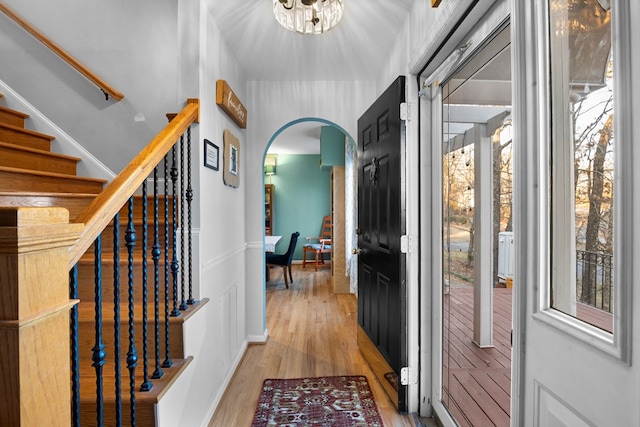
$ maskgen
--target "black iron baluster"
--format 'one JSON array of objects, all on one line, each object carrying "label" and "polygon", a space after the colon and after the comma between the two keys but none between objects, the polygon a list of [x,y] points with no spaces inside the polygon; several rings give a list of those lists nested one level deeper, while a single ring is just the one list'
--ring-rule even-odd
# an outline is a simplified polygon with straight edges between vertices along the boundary
[{"label": "black iron baluster", "polygon": [[[184,248],[185,242],[185,191],[184,187],[185,183],[184,164],[185,160],[184,149],[184,133],[180,138],[180,219],[180,255],[182,260],[184,260],[185,254]],[[186,293],[185,274],[186,270],[183,261],[183,267],[181,273],[181,299],[180,310],[187,310],[185,291]]]},{"label": "black iron baluster", "polygon": [[187,303],[191,305],[195,303],[193,296],[192,275],[192,207],[193,193],[191,181],[191,135],[190,128],[187,128],[187,181],[188,179],[186,198],[187,196],[187,203],[188,211],[187,215],[188,225],[188,275],[188,293],[189,297]]},{"label": "black iron baluster", "polygon": [[92,350],[92,365],[96,371],[96,393],[97,425],[101,427],[104,423],[103,377],[102,372],[106,357],[105,346],[102,340],[102,238],[99,234],[94,243],[94,267],[95,299],[95,344]]},{"label": "black iron baluster", "polygon": [[154,241],[152,251],[152,256],[154,264],[154,325],[155,361],[155,369],[152,375],[153,380],[163,377],[163,372],[160,366],[160,352],[159,301],[159,263],[161,252],[159,241],[159,230],[158,175],[157,167],[155,167],[153,175],[154,195],[153,201],[154,217]]},{"label": "black iron baluster", "polygon": [[125,238],[128,251],[128,316],[129,349],[127,355],[127,369],[129,370],[130,388],[131,425],[136,426],[136,403],[135,372],[138,358],[135,346],[134,326],[134,250],[136,243],[136,235],[133,216],[134,208],[134,200],[132,196],[128,203],[128,225]]},{"label": "black iron baluster", "polygon": [[115,379],[115,406],[116,426],[122,426],[122,408],[121,365],[120,359],[121,355],[120,338],[120,228],[119,213],[116,213],[113,220],[113,277],[114,315],[114,367],[115,371],[114,375]]},{"label": "black iron baluster", "polygon": [[149,366],[148,343],[148,265],[147,261],[148,241],[148,227],[147,190],[147,184],[145,179],[142,184],[142,197],[141,201],[142,207],[142,311],[143,353],[143,382],[140,389],[142,391],[149,391],[152,387],[152,383],[149,378]]},{"label": "black iron baluster", "polygon": [[169,234],[169,205],[168,182],[169,177],[168,160],[168,155],[165,155],[164,160],[164,261],[165,265],[164,266],[165,273],[164,278],[164,307],[165,315],[164,319],[165,335],[165,359],[163,362],[162,367],[168,368],[172,366],[172,361],[170,355],[169,316]]},{"label": "black iron baluster", "polygon": [[[71,309],[70,316],[71,342],[71,368],[72,390],[72,425],[75,427],[80,427],[80,394],[79,361],[79,333],[78,306],[74,305]],[[78,263],[70,271],[70,299],[78,299]]]},{"label": "black iron baluster", "polygon": [[173,309],[171,313],[172,318],[180,315],[177,303],[178,297],[178,282],[179,264],[177,256],[177,245],[176,241],[177,237],[177,226],[176,222],[177,220],[176,191],[176,183],[178,176],[178,171],[176,165],[176,149],[174,144],[172,151],[172,159],[173,161],[171,170],[172,188],[172,205],[173,209],[172,226],[173,231],[172,238],[172,242],[173,256],[171,265],[171,269],[173,281]]}]

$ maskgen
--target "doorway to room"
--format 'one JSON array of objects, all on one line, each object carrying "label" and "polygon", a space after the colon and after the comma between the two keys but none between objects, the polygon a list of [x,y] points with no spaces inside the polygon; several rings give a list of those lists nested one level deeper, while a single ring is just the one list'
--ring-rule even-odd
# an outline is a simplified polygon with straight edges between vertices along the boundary
[{"label": "doorway to room", "polygon": [[[263,215],[265,223],[265,235],[282,236],[278,245],[274,248],[279,254],[285,250],[291,234],[296,231],[300,232],[300,238],[294,253],[294,263],[301,262],[304,256],[303,249],[307,236],[320,236],[324,216],[331,216],[334,234],[339,241],[332,245],[332,253],[341,263],[328,263],[321,267],[330,269],[335,292],[355,292],[357,271],[351,268],[352,255],[350,248],[355,246],[355,226],[356,204],[354,199],[356,147],[352,137],[340,125],[325,119],[314,117],[307,117],[290,121],[278,129],[269,140],[263,156],[265,194]],[[306,266],[313,271],[315,264],[311,262],[312,267]],[[327,261],[331,259],[329,255],[325,255]]]}]

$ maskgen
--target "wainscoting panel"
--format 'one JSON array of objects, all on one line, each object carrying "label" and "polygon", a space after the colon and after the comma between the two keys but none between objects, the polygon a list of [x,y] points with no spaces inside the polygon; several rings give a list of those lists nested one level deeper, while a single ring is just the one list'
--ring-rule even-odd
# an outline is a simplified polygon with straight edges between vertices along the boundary
[{"label": "wainscoting panel", "polygon": [[235,358],[239,344],[238,331],[237,326],[239,322],[238,315],[238,284],[234,283],[218,296],[218,310],[220,322],[221,338],[220,344],[222,349],[221,355],[223,355],[221,375],[220,381],[224,379],[224,375],[231,367],[231,363]]}]

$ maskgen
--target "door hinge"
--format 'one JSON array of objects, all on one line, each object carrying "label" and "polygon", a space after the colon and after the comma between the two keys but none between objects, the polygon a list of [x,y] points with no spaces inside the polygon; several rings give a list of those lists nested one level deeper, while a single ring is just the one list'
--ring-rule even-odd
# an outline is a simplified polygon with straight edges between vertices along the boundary
[{"label": "door hinge", "polygon": [[416,107],[416,103],[408,102],[404,102],[400,104],[400,116],[401,120],[407,121],[411,121],[413,117],[412,114],[416,111],[418,110],[414,107]]},{"label": "door hinge", "polygon": [[401,370],[401,385],[404,385],[417,384],[417,370],[409,367],[403,367]]},{"label": "door hinge", "polygon": [[413,252],[414,240],[414,238],[409,235],[403,235],[401,236],[400,237],[400,249],[401,253],[407,254]]},{"label": "door hinge", "polygon": [[403,120],[408,121],[410,116],[410,107],[409,103],[403,101],[400,105],[400,116],[401,120]]}]

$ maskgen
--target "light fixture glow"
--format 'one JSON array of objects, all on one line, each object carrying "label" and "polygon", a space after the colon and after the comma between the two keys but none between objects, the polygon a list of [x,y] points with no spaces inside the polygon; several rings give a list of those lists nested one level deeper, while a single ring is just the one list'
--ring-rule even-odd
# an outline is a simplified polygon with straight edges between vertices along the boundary
[{"label": "light fixture glow", "polygon": [[320,34],[333,28],[340,22],[343,12],[343,0],[273,0],[273,9],[276,19],[282,26],[291,31],[303,34]]},{"label": "light fixture glow", "polygon": [[269,176],[271,175],[275,175],[276,173],[277,157],[274,155],[267,155],[265,159],[264,166],[264,173]]}]

